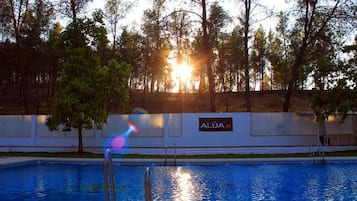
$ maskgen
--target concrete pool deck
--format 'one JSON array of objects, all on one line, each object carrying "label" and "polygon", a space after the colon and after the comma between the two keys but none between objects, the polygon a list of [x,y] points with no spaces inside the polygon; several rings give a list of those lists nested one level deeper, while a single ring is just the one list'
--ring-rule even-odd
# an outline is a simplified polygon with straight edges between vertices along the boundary
[{"label": "concrete pool deck", "polygon": [[[183,165],[222,164],[229,164],[272,163],[288,163],[311,162],[311,163],[318,162],[340,162],[338,161],[344,162],[348,161],[353,162],[357,162],[357,156],[328,156],[324,157],[287,157],[265,158],[194,158],[176,158],[144,158],[113,158],[113,163],[119,163],[124,165],[128,164],[133,165],[166,165],[170,166],[179,165]],[[104,159],[102,158],[77,158],[55,157],[36,157],[14,156],[10,156],[8,157],[4,156],[0,158],[0,168],[5,166],[38,162],[48,162],[81,163],[103,163]]]}]

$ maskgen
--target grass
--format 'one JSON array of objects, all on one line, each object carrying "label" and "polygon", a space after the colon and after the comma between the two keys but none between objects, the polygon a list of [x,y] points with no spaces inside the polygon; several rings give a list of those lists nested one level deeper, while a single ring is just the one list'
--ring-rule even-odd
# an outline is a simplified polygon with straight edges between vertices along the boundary
[{"label": "grass", "polygon": [[[179,155],[175,158],[186,159],[213,159],[220,158],[224,159],[239,158],[282,158],[303,157],[307,157],[311,156],[307,153],[297,153],[293,154],[220,154],[198,155]],[[0,157],[18,157],[22,156],[31,157],[53,157],[76,158],[103,158],[103,154],[99,154],[84,152],[85,153],[69,152],[58,152],[54,153],[44,152],[0,152]],[[113,158],[119,158],[117,157],[124,158],[145,159],[149,159],[153,158],[158,159],[163,158],[173,158],[176,156],[170,155],[166,156],[162,155],[138,155],[134,154],[122,155],[113,154]],[[338,156],[342,157],[353,156],[357,156],[357,150],[352,151],[334,152],[326,152],[324,156]]]}]

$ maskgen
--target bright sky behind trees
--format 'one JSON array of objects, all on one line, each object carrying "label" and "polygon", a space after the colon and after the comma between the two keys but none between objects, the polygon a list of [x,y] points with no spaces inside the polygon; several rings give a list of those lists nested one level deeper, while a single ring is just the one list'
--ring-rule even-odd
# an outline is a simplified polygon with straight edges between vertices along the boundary
[{"label": "bright sky behind trees", "polygon": [[[255,8],[252,13],[252,34],[261,24],[267,33],[269,29],[275,30],[277,19],[276,15],[279,11],[288,10],[291,5],[285,2],[287,0],[255,0],[253,5],[257,4],[262,5]],[[133,5],[131,9],[126,13],[125,18],[119,21],[119,32],[125,28],[129,30],[140,31],[143,20],[143,15],[145,10],[152,9],[153,4],[153,0],[121,0],[124,2],[131,2]],[[241,14],[243,7],[241,0],[223,0],[218,2],[232,19],[232,21],[221,31],[229,33],[239,24],[238,17]],[[199,15],[201,15],[201,8],[199,4],[195,5],[191,0],[181,0],[177,1],[173,0],[166,0],[166,9],[165,13],[168,15],[175,10],[182,9],[195,12]],[[105,5],[108,0],[94,0],[89,3],[86,10],[81,14],[90,15],[96,10],[100,9],[105,12]],[[179,67],[178,65],[176,70],[173,60],[177,60],[175,58],[171,58],[169,62],[173,67],[173,78],[177,82],[177,74],[184,74],[179,76],[182,79],[188,79],[184,76],[190,76],[191,72],[190,68],[188,68],[188,72],[182,72],[182,70],[178,71]],[[193,14],[191,14],[191,19],[197,22],[193,26],[201,27],[199,18]],[[218,1],[211,0],[213,1],[207,1],[207,7],[209,13],[209,7]],[[63,25],[69,23],[68,19],[62,19],[60,20]],[[172,90],[177,92],[179,83],[175,83],[176,87]],[[108,38],[113,39],[110,35]]]},{"label": "bright sky behind trees", "polygon": [[[152,0],[132,0],[135,2],[133,8],[127,14],[125,19],[121,22],[121,26],[126,27],[130,29],[134,28],[135,29],[140,29],[140,25],[142,21],[143,12],[147,9],[151,9],[152,5]],[[239,4],[239,0],[224,0],[224,3],[220,3],[232,18],[233,20],[230,27],[227,27],[227,31],[230,31],[234,26],[238,24],[237,17],[241,12],[239,9],[241,5]],[[286,3],[285,0],[257,0],[257,2],[269,9],[277,13],[282,10],[287,10],[290,6],[290,4]],[[274,29],[277,21],[277,18],[273,16],[266,19],[262,21],[262,19],[267,17],[257,13],[261,12],[257,10],[255,18],[259,21],[253,25],[257,28],[261,23],[267,31],[270,28]],[[92,13],[96,9],[104,9],[105,0],[94,0],[88,7],[88,14]],[[180,2],[190,2],[190,0],[186,0],[176,1],[171,0],[170,5],[174,5],[167,8],[169,12],[179,7]],[[199,13],[202,12],[198,10],[197,12]],[[211,4],[214,2],[212,0]],[[199,7],[195,8],[199,9]]]}]

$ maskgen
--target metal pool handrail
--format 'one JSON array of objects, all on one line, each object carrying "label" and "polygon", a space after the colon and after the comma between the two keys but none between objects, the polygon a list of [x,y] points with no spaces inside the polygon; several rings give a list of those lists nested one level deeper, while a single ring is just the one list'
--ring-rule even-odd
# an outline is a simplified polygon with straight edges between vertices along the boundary
[{"label": "metal pool handrail", "polygon": [[[310,146],[310,157],[313,157],[313,159],[315,163],[320,162],[324,162],[325,158],[324,159],[325,154],[323,148],[324,144],[321,143],[320,140],[319,130],[320,128],[318,125],[315,130],[317,145],[316,144],[316,149],[314,152],[313,146]],[[326,140],[326,136],[323,136],[323,140],[325,141]],[[315,157],[315,152],[317,152],[318,156]]]},{"label": "metal pool handrail", "polygon": [[[110,149],[106,149],[104,153],[104,179],[106,195],[106,199],[107,201],[111,201],[111,196],[112,194],[113,201],[116,201],[116,199],[115,184],[114,177],[112,163],[112,159]],[[111,189],[111,193],[110,191]]]},{"label": "metal pool handrail", "polygon": [[146,167],[144,180],[145,190],[145,201],[152,201],[152,197],[151,184],[150,169],[149,167]]}]

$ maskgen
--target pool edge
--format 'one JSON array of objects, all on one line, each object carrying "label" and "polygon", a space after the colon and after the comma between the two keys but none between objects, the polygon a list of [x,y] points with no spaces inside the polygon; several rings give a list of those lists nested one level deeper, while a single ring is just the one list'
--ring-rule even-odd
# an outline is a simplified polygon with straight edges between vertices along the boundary
[{"label": "pool edge", "polygon": [[[113,163],[125,165],[145,165],[149,166],[154,165],[165,165],[169,166],[180,165],[211,165],[218,164],[216,165],[233,164],[261,164],[270,163],[274,164],[279,163],[285,163],[289,164],[296,163],[329,163],[348,162],[357,163],[357,157],[353,156],[354,157],[325,157],[321,158],[305,157],[283,158],[228,158],[220,159],[222,158],[200,159],[173,159],[175,158],[161,159],[147,158],[143,159],[113,158]],[[15,165],[19,165],[38,162],[47,163],[53,162],[62,163],[77,163],[81,164],[94,163],[103,163],[103,158],[73,158],[51,157],[4,157],[0,159],[0,167],[5,167]]]}]

